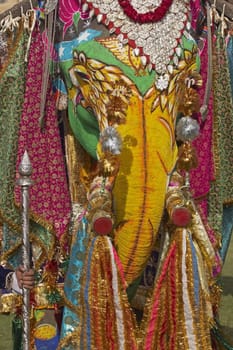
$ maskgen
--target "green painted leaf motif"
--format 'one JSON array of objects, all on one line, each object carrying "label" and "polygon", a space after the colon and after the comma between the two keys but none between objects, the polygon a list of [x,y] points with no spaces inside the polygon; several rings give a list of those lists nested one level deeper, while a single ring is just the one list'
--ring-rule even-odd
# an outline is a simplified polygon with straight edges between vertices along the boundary
[{"label": "green painted leaf motif", "polygon": [[76,28],[78,27],[78,23],[80,18],[80,14],[81,13],[77,12],[73,15],[73,22]]}]

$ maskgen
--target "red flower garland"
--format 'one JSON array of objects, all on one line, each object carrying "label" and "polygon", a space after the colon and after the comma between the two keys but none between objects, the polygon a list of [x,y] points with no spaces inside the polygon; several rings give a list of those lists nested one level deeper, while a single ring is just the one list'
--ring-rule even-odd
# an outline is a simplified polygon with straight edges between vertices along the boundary
[{"label": "red flower garland", "polygon": [[171,5],[173,0],[162,0],[162,4],[153,11],[150,11],[144,14],[138,13],[133,7],[130,3],[130,0],[118,0],[118,2],[121,7],[126,15],[132,20],[141,24],[155,22],[160,21],[165,15]]}]

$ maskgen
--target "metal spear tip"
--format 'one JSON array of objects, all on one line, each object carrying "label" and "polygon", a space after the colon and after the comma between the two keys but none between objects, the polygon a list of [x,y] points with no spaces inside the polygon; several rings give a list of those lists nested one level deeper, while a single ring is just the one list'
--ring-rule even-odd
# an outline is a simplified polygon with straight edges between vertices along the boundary
[{"label": "metal spear tip", "polygon": [[32,168],[29,156],[26,150],[25,150],[22,160],[19,166],[19,174],[22,176],[29,176],[27,177],[31,176],[32,172]]}]

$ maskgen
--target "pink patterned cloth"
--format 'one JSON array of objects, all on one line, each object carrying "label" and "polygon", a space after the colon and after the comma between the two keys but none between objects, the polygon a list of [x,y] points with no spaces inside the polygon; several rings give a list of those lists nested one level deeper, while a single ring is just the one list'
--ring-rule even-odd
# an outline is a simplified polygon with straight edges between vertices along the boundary
[{"label": "pink patterned cloth", "polygon": [[64,23],[63,30],[63,37],[64,37],[67,30],[67,29],[71,27],[75,21],[74,17],[78,12],[83,20],[88,19],[89,13],[89,11],[87,10],[82,11],[82,1],[80,0],[59,0],[59,9],[58,13],[59,15],[59,19]]},{"label": "pink patterned cloth", "polygon": [[[192,191],[194,198],[200,198],[199,204],[202,208],[202,212],[207,219],[207,195],[210,189],[210,183],[213,179],[214,174],[214,170],[212,150],[212,134],[213,112],[213,98],[212,94],[211,94],[208,106],[208,111],[206,119],[203,123],[199,114],[199,121],[201,126],[200,133],[199,137],[194,140],[193,144],[196,149],[199,163],[197,168],[192,170],[190,174],[191,176],[190,182]],[[199,92],[201,104],[203,102],[205,93],[205,89],[207,80],[207,69],[208,55],[207,42],[205,39],[203,48],[200,53],[201,57],[201,73],[203,81],[203,85]]]},{"label": "pink patterned cloth", "polygon": [[191,13],[191,25],[194,30],[196,30],[196,26],[201,6],[200,4],[200,0],[192,0],[190,1]]},{"label": "pink patterned cloth", "polygon": [[[41,35],[38,28],[35,28],[32,37],[32,41],[29,54],[25,96],[22,115],[20,123],[17,160],[17,170],[26,149],[29,155],[33,170],[32,179],[34,182],[30,189],[30,210],[33,220],[55,233],[59,240],[67,230],[69,222],[71,210],[71,204],[67,181],[65,165],[55,106],[55,101],[53,96],[51,87],[48,88],[45,115],[44,114],[45,125],[43,130],[40,129],[39,121],[40,115],[40,109],[41,87],[43,71],[43,56],[44,46]],[[15,188],[15,200],[18,205],[20,202],[20,190],[17,185]],[[18,179],[19,175],[17,172],[16,176]]]}]

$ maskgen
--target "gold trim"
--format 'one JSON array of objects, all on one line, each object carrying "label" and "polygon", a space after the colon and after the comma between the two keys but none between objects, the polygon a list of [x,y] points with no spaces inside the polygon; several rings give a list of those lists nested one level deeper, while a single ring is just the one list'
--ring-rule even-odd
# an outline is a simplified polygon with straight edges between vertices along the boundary
[{"label": "gold trim", "polygon": [[21,295],[12,293],[5,293],[7,294],[2,294],[0,298],[0,313],[11,313],[15,312],[18,308],[21,308],[23,300]]}]

